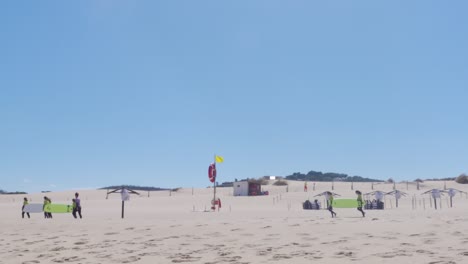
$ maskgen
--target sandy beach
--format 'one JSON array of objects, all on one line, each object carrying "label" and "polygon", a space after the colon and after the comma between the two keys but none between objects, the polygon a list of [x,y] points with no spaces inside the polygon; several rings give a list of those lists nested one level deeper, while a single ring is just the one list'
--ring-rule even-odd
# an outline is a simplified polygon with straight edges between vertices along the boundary
[{"label": "sandy beach", "polygon": [[[444,182],[424,182],[417,191],[415,183],[398,183],[396,188],[409,194],[400,200],[399,207],[395,208],[395,198],[390,196],[385,197],[385,210],[368,210],[365,218],[355,209],[335,209],[339,217],[332,219],[327,210],[302,210],[302,202],[326,190],[331,190],[331,183],[317,182],[314,190],[311,182],[307,193],[303,191],[303,182],[289,182],[289,186],[263,186],[263,190],[268,190],[271,195],[254,197],[232,197],[233,188],[217,188],[223,206],[219,212],[208,212],[212,195],[212,188],[184,188],[174,192],[141,192],[139,196],[132,196],[125,208],[125,219],[121,219],[121,195],[113,194],[106,199],[106,190],[75,190],[47,193],[54,203],[70,204],[75,191],[80,193],[84,219],[74,219],[71,214],[55,214],[53,219],[44,219],[42,213],[31,214],[31,219],[21,219],[21,208],[23,195],[0,195],[1,226],[0,231],[0,263],[198,263],[352,263],[468,263],[468,197],[457,193],[453,200],[454,208],[449,208],[448,195],[442,196],[437,211],[431,206],[429,196],[420,194],[433,188],[444,189]],[[350,183],[334,183],[334,191],[344,198],[356,198]],[[371,183],[354,183],[354,191],[371,192]],[[374,190],[393,191],[393,184],[374,184]],[[42,203],[43,193],[25,195],[34,203]],[[468,191],[468,186],[448,181],[445,186]]]}]

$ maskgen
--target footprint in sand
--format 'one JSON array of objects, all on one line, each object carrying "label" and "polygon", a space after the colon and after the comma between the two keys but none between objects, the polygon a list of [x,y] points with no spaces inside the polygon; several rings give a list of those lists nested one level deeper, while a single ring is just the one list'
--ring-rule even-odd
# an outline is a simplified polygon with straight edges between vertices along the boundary
[{"label": "footprint in sand", "polygon": [[349,257],[353,256],[353,252],[349,252],[340,251],[339,253],[338,251],[335,255],[338,257]]},{"label": "footprint in sand", "polygon": [[135,262],[140,260],[141,258],[137,256],[131,256],[125,259],[121,260],[120,259],[120,263],[130,263]]},{"label": "footprint in sand", "polygon": [[273,257],[274,260],[289,259],[293,258],[292,257],[288,255],[284,254],[275,254]]},{"label": "footprint in sand", "polygon": [[56,258],[51,260],[52,262],[61,263],[66,263],[80,261],[84,259],[82,258],[77,257],[79,256],[71,256],[73,257],[68,257]]},{"label": "footprint in sand", "polygon": [[176,263],[193,262],[195,262],[202,258],[200,257],[191,257],[193,256],[186,254],[182,254],[180,253],[175,255],[169,258],[173,260],[170,262]]}]

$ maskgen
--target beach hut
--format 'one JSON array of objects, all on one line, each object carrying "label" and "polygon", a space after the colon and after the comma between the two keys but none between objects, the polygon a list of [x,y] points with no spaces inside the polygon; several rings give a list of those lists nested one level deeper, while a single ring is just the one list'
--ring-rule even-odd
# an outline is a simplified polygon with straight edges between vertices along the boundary
[{"label": "beach hut", "polygon": [[262,195],[261,188],[261,184],[253,182],[245,181],[238,181],[240,182],[235,182],[233,186],[234,190],[233,192],[234,196],[251,196]]}]

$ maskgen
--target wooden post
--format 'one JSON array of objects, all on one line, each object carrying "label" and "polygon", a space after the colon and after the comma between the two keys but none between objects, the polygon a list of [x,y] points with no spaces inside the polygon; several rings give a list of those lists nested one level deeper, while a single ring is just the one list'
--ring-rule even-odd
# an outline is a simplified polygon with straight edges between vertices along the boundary
[{"label": "wooden post", "polygon": [[434,204],[436,211],[437,209],[437,202],[435,197],[434,199]]},{"label": "wooden post", "polygon": [[150,191],[148,189],[148,197],[150,197]]},{"label": "wooden post", "polygon": [[374,183],[372,181],[371,185],[371,189],[374,190]]},{"label": "wooden post", "polygon": [[124,219],[124,207],[125,201],[122,200],[122,217],[121,215],[122,219]]},{"label": "wooden post", "polygon": [[450,206],[452,209],[453,205],[452,200],[452,196],[450,196]]},{"label": "wooden post", "polygon": [[420,190],[419,181],[417,183],[417,190]]},{"label": "wooden post", "polygon": [[408,181],[406,182],[407,190],[409,189],[409,182]]},{"label": "wooden post", "polygon": [[107,189],[106,199],[108,199],[109,189]]},{"label": "wooden post", "polygon": [[[213,184],[214,188],[214,193],[213,195],[212,208],[214,212],[216,209],[216,189],[217,175],[214,178]],[[216,174],[217,174],[216,161],[216,153],[214,156],[214,163],[216,170]]]},{"label": "wooden post", "polygon": [[353,182],[351,182],[351,190],[353,190]]},{"label": "wooden post", "polygon": [[332,181],[332,190],[334,190],[334,181]]},{"label": "wooden post", "polygon": [[314,181],[313,185],[313,189],[315,192],[315,185],[316,183]]}]

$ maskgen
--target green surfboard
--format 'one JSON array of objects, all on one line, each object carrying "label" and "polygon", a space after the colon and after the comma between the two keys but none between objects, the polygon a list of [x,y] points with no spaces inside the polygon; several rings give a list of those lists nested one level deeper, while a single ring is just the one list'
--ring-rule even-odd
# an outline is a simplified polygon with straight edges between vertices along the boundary
[{"label": "green surfboard", "polygon": [[72,205],[58,204],[49,204],[45,206],[44,211],[44,212],[53,213],[71,213],[73,210]]},{"label": "green surfboard", "polygon": [[356,199],[334,199],[333,202],[333,207],[336,208],[356,208],[358,207],[358,203]]}]

